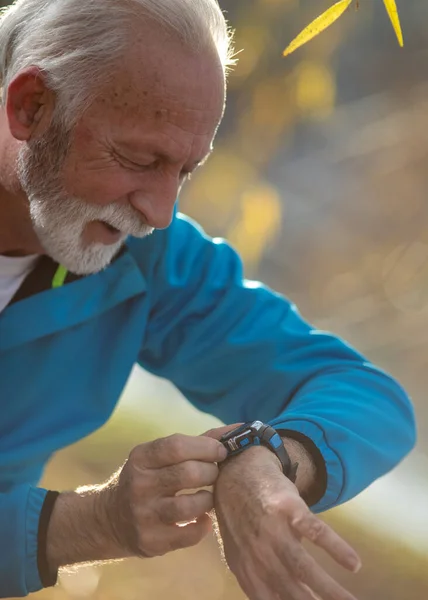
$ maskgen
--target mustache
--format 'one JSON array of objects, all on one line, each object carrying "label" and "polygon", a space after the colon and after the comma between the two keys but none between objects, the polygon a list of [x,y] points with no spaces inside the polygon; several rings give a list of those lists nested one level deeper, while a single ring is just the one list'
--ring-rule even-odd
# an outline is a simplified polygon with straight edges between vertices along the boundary
[{"label": "mustache", "polygon": [[[116,202],[101,206],[89,203],[79,198],[65,195],[64,191],[54,194],[51,189],[49,195],[37,194],[37,196],[29,195],[32,212],[37,218],[39,222],[47,227],[48,223],[43,223],[45,219],[54,217],[52,207],[56,206],[60,209],[55,212],[55,221],[60,219],[64,223],[88,223],[92,221],[101,221],[109,225],[126,236],[130,236],[138,238],[143,238],[153,233],[154,228],[148,225],[137,210],[130,205]],[[46,204],[46,198],[49,198],[49,205]]]},{"label": "mustache", "polygon": [[[92,220],[99,220],[104,222],[123,233],[132,237],[143,238],[153,233],[154,229],[146,223],[136,209],[129,205],[120,205],[115,203],[100,207],[91,205],[88,211],[85,210],[85,218]],[[93,219],[89,218],[93,215]]]}]

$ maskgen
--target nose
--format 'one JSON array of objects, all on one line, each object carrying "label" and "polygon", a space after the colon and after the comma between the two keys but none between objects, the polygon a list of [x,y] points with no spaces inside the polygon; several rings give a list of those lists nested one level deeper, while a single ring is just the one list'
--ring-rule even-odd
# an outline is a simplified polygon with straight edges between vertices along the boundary
[{"label": "nose", "polygon": [[137,190],[129,194],[129,201],[132,206],[141,213],[149,226],[158,229],[163,229],[168,227],[172,220],[174,208],[179,192],[179,185],[175,182],[171,181],[161,186],[156,186],[156,189],[150,191],[144,190]]}]

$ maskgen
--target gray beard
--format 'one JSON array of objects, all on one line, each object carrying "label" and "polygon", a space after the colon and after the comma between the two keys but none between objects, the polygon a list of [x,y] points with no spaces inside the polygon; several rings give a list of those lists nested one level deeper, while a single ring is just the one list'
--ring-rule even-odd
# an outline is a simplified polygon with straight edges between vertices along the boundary
[{"label": "gray beard", "polygon": [[[17,165],[18,176],[22,189],[28,198],[30,215],[34,231],[47,255],[71,272],[80,275],[86,275],[98,272],[107,267],[124,243],[127,236],[145,237],[154,230],[143,222],[138,212],[128,204],[124,205],[115,203],[102,206],[88,203],[78,198],[68,196],[61,182],[60,175],[69,149],[70,135],[63,127],[53,125],[41,139],[30,142],[21,148],[18,156]],[[82,236],[87,223],[97,220],[103,221],[124,233],[122,237],[117,243],[110,245],[95,243],[84,245]]]}]

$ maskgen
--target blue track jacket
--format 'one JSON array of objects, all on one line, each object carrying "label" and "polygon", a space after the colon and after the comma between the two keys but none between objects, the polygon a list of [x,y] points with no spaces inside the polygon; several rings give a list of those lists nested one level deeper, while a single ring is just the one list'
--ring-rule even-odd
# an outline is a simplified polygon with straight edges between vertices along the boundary
[{"label": "blue track jacket", "polygon": [[320,512],[347,501],[396,465],[412,448],[416,439],[412,406],[402,387],[340,339],[310,326],[288,300],[257,282],[243,280],[241,260],[223,240],[211,240],[189,219],[178,213],[170,227],[143,240],[129,239],[126,249],[104,272],[81,278],[71,277],[63,287],[52,289],[47,281],[45,288],[31,295],[20,292],[0,316],[0,597],[22,596],[42,588],[37,566],[37,534],[40,511],[47,492],[37,486],[47,461],[55,451],[80,439],[104,424],[112,413],[135,363],[173,382],[196,407],[229,423],[260,419],[280,429],[293,430],[311,439],[324,459],[327,476],[325,494],[312,510]]}]

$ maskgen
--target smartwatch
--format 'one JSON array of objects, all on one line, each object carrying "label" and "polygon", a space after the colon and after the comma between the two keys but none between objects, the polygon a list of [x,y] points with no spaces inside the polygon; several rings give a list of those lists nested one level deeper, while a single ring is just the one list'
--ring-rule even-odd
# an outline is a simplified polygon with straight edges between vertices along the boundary
[{"label": "smartwatch", "polygon": [[259,421],[252,421],[244,424],[222,436],[220,440],[228,452],[228,456],[233,456],[240,453],[253,446],[262,445],[266,447],[276,455],[281,463],[283,471],[287,478],[295,484],[297,473],[298,463],[293,464],[280,436],[274,428]]}]

